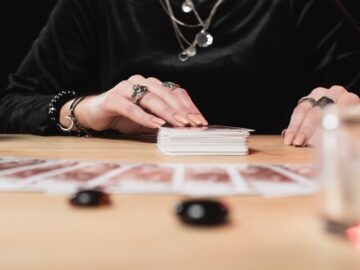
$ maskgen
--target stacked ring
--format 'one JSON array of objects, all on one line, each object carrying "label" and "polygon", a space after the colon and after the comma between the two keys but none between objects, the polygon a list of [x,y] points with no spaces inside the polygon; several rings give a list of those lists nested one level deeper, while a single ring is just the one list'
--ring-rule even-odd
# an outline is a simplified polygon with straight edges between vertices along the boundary
[{"label": "stacked ring", "polygon": [[335,103],[334,100],[326,96],[324,96],[320,98],[313,106],[313,107],[317,107],[321,109],[322,109],[327,106],[331,104],[334,104]]},{"label": "stacked ring", "polygon": [[298,105],[304,102],[308,102],[311,103],[312,107],[313,106],[316,104],[316,100],[313,98],[308,96],[304,96],[306,97],[302,97],[300,100],[299,98]]},{"label": "stacked ring", "polygon": [[133,91],[131,96],[131,100],[134,104],[138,104],[143,97],[150,92],[147,86],[136,84],[137,85],[133,85]]},{"label": "stacked ring", "polygon": [[170,89],[170,90],[174,90],[181,87],[180,86],[180,85],[177,84],[172,82],[163,82],[162,85],[163,86]]}]

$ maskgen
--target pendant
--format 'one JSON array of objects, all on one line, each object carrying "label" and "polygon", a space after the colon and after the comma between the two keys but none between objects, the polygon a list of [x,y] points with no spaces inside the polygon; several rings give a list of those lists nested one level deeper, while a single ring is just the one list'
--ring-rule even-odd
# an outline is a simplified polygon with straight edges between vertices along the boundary
[{"label": "pendant", "polygon": [[184,51],[178,54],[178,59],[183,62],[187,61],[189,59],[189,55]]},{"label": "pendant", "polygon": [[196,40],[197,44],[201,47],[207,47],[213,44],[213,36],[205,30],[204,29],[196,35]]},{"label": "pendant", "polygon": [[194,57],[197,53],[196,44],[192,44],[192,45],[185,49],[183,52],[179,53],[178,58],[179,60],[183,62],[188,60],[189,58]]},{"label": "pendant", "polygon": [[185,50],[185,51],[188,56],[191,57],[195,56],[197,53],[196,46],[194,45],[192,45]]},{"label": "pendant", "polygon": [[193,11],[193,4],[192,0],[185,0],[182,5],[182,11],[186,13],[188,13],[192,11]]}]

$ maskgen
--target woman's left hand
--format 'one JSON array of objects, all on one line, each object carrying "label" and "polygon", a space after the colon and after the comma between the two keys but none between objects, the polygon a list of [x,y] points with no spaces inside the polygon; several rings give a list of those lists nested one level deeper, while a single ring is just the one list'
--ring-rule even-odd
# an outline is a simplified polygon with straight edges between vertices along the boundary
[{"label": "woman's left hand", "polygon": [[318,124],[321,113],[321,108],[317,106],[313,106],[314,102],[325,96],[333,100],[335,104],[341,107],[346,107],[360,103],[359,97],[355,94],[347,91],[344,87],[338,86],[334,86],[329,89],[323,88],[316,88],[301,102],[295,108],[291,117],[290,123],[287,129],[283,131],[284,141],[284,145],[291,145],[300,147],[305,146],[312,146],[314,142],[313,139],[313,135]]}]

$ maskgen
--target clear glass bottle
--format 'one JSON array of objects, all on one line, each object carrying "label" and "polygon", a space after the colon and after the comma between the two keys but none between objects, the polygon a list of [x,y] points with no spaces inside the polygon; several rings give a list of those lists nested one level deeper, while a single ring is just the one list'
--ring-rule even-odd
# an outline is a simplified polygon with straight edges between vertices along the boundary
[{"label": "clear glass bottle", "polygon": [[341,109],[334,106],[325,110],[322,119],[321,126],[321,130],[318,135],[318,165],[319,171],[318,175],[320,182],[321,189],[322,212],[326,227],[328,231],[336,233],[343,234],[347,228],[360,224],[360,106],[343,109]]}]

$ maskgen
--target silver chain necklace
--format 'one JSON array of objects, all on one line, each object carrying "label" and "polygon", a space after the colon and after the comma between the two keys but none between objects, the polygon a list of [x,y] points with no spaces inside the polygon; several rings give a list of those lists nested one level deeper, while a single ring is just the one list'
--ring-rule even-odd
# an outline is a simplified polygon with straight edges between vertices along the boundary
[{"label": "silver chain necklace", "polygon": [[[169,0],[160,0],[160,2],[168,16],[170,17],[176,37],[182,51],[178,55],[178,59],[181,61],[186,61],[197,54],[197,46],[204,48],[212,45],[214,38],[208,31],[210,27],[213,18],[217,10],[224,0],[218,0],[214,5],[207,19],[203,20],[200,16],[192,0],[184,0],[182,7],[182,11],[186,13],[193,12],[199,24],[188,24],[178,19],[174,15],[174,13]],[[191,28],[202,28],[195,36],[194,40],[191,42],[186,38],[180,29],[179,25],[184,27]]]}]

